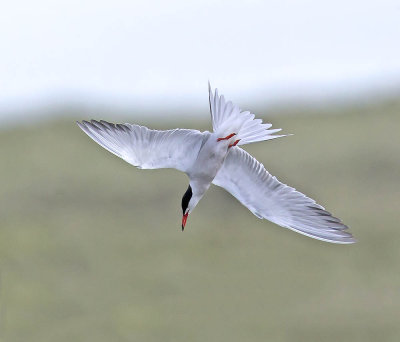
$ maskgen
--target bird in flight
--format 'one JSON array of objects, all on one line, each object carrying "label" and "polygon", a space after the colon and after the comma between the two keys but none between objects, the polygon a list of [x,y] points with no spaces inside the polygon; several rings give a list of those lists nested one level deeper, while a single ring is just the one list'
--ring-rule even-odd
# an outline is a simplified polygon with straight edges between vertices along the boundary
[{"label": "bird in flight", "polygon": [[182,230],[184,230],[188,217],[210,186],[214,184],[223,188],[234,196],[256,216],[310,237],[328,242],[345,244],[354,243],[354,239],[348,231],[348,227],[312,199],[291,187],[280,182],[265,169],[263,165],[239,146],[251,143],[279,138],[286,135],[275,135],[282,129],[270,129],[272,125],[268,123],[262,123],[262,119],[255,119],[255,115],[247,111],[242,111],[239,107],[218,94],[218,89],[213,93],[209,83],[209,101],[213,132],[188,129],[154,130],[135,124],[116,124],[96,120],[77,122],[80,128],[92,139],[107,150],[140,169],[174,168],[187,174],[189,178],[189,185],[182,199]]}]

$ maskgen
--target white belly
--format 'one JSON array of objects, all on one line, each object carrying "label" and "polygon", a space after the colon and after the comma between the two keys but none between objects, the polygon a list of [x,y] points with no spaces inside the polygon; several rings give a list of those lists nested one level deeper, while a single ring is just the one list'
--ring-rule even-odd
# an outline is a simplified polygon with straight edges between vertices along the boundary
[{"label": "white belly", "polygon": [[225,159],[228,152],[228,145],[232,142],[229,140],[217,141],[217,136],[211,134],[209,138],[200,151],[198,155],[197,159],[188,173],[191,180],[199,181],[200,182],[211,183],[214,178],[221,167]]}]

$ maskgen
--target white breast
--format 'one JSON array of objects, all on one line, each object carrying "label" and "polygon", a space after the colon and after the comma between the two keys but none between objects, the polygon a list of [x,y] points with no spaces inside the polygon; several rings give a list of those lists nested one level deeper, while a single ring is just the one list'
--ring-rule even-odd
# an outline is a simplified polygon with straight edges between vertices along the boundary
[{"label": "white breast", "polygon": [[195,162],[189,171],[187,172],[191,180],[202,181],[200,182],[211,183],[214,178],[220,169],[226,157],[228,150],[228,146],[231,142],[230,140],[222,141],[217,141],[217,137],[215,134],[211,134],[206,142],[201,149]]}]

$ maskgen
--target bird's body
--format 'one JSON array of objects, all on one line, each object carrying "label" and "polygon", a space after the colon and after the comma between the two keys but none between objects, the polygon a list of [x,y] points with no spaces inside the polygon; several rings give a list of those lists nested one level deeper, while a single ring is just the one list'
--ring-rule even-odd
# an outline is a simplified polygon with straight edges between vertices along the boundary
[{"label": "bird's body", "polygon": [[217,142],[218,134],[214,133],[205,132],[204,144],[201,148],[195,161],[187,172],[190,180],[190,184],[193,184],[192,189],[196,189],[196,193],[199,195],[203,195],[210,186],[215,177],[222,166],[228,153],[228,147],[231,141],[230,139]]},{"label": "bird's body", "polygon": [[215,133],[206,134],[205,139],[204,145],[200,149],[196,159],[192,166],[188,169],[187,173],[191,181],[195,182],[204,183],[204,187],[207,183],[209,186],[214,178],[221,167],[227,154],[228,150],[227,146],[229,145],[228,140],[222,141],[217,144],[217,137]]},{"label": "bird's body", "polygon": [[188,188],[182,199],[182,229],[184,228],[188,215],[198,203],[212,183],[224,188],[234,196],[255,215],[260,218],[264,218],[305,235],[328,242],[341,243],[351,243],[355,242],[345,225],[310,198],[290,187],[280,182],[266,171],[263,165],[238,146],[250,143],[282,137],[284,135],[272,135],[281,129],[269,129],[272,124],[264,124],[249,112],[243,112],[230,101],[226,102],[223,96],[219,96],[217,90],[213,94],[209,86],[209,99],[213,128],[213,132],[201,132],[196,130],[180,129],[161,131],[149,129],[143,126],[128,124],[112,124],[105,121],[77,122],[82,130],[103,147],[135,166],[142,169],[165,168],[174,168],[186,173],[190,180]]}]

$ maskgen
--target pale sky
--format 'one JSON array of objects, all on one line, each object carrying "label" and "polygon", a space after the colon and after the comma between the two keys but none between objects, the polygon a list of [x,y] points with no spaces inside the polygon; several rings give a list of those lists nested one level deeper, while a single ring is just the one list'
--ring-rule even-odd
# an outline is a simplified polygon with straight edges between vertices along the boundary
[{"label": "pale sky", "polygon": [[357,94],[367,89],[391,88],[400,85],[400,1],[385,1],[352,0],[320,1],[315,0],[243,1],[167,1],[35,0],[3,2],[0,15],[0,119],[15,109],[28,109],[48,103],[64,104],[74,100],[83,102],[151,109],[207,106],[207,81],[240,104],[267,103],[278,99]]}]

